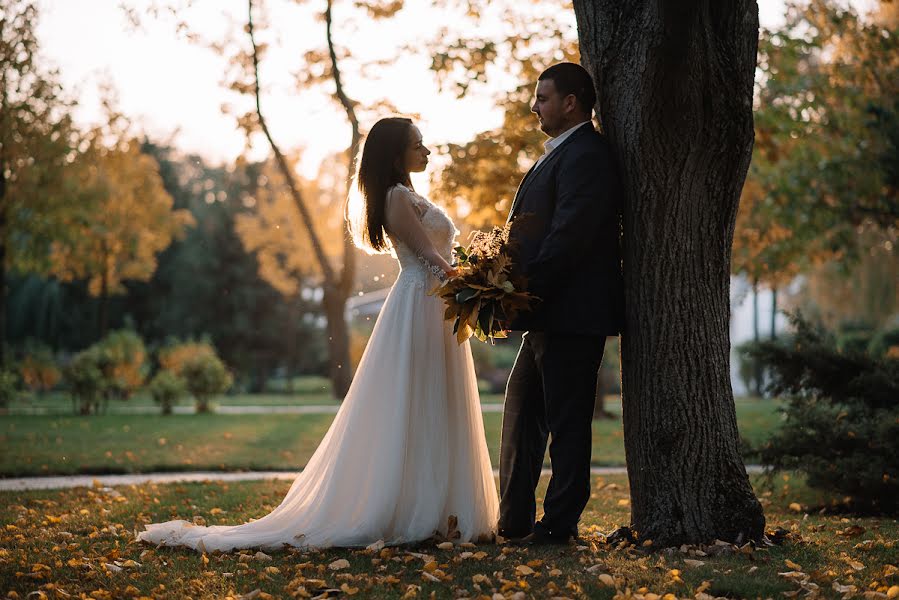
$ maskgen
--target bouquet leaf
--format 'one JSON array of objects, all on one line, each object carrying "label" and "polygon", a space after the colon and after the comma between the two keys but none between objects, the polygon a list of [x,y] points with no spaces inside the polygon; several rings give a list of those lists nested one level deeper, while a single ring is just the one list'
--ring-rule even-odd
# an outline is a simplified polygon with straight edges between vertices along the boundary
[{"label": "bouquet leaf", "polygon": [[458,275],[444,282],[429,293],[443,298],[447,306],[443,319],[454,321],[453,332],[459,344],[473,336],[484,342],[507,337],[505,328],[518,313],[526,309],[537,298],[526,292],[526,282],[523,277],[512,275],[512,250],[509,238],[509,223],[504,228],[496,227],[488,232],[475,231],[468,247],[457,246],[454,250]]}]

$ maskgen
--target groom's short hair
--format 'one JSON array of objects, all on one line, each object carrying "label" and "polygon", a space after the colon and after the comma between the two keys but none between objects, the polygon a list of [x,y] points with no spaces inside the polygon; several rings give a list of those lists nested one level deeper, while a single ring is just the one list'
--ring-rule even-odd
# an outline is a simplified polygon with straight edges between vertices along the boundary
[{"label": "groom's short hair", "polygon": [[551,79],[554,83],[556,89],[563,97],[571,94],[575,96],[582,109],[590,116],[596,103],[596,94],[592,78],[586,69],[577,64],[569,62],[563,62],[552,65],[542,72],[538,79],[540,81]]}]

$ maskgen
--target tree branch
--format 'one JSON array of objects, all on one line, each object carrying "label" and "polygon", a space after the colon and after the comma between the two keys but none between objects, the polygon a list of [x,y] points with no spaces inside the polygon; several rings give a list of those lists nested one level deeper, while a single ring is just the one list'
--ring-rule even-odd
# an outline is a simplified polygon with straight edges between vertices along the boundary
[{"label": "tree branch", "polygon": [[261,109],[259,67],[259,53],[255,38],[253,18],[253,0],[248,0],[248,33],[252,47],[253,81],[256,111],[260,126],[268,141],[275,155],[278,166],[288,185],[292,197],[306,227],[314,253],[320,265],[326,288],[332,288],[338,284],[332,268],[321,243],[320,238],[315,229],[311,215],[303,199],[295,178],[289,166],[285,157],[273,139],[264,117]]},{"label": "tree branch", "polygon": [[[345,111],[352,130],[351,143],[347,151],[348,155],[348,171],[346,179],[346,193],[349,195],[355,169],[355,162],[361,140],[358,117],[355,112],[355,102],[348,97],[344,90],[332,35],[332,0],[327,0],[325,15],[327,45],[332,68],[332,75],[336,88],[336,95]],[[344,261],[338,284],[345,295],[348,295],[352,287],[355,274],[355,248],[349,231],[348,224],[344,220]]]}]

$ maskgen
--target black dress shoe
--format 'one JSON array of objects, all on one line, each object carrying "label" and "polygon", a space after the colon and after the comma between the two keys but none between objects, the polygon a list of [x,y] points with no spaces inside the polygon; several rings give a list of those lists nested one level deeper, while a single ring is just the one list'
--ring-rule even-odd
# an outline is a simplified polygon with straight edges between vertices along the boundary
[{"label": "black dress shoe", "polygon": [[551,534],[539,531],[537,531],[517,540],[510,540],[511,544],[525,546],[538,546],[561,545],[569,545],[575,537],[570,534]]}]

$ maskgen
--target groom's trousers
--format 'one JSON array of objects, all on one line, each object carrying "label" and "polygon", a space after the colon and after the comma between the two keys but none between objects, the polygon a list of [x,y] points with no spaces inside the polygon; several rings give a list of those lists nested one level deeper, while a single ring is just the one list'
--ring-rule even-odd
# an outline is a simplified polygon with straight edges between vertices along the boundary
[{"label": "groom's trousers", "polygon": [[561,536],[577,534],[577,524],[590,496],[590,467],[592,444],[592,418],[595,399],[597,374],[602,359],[605,336],[528,332],[523,335],[522,344],[507,384],[503,421],[500,463],[500,534],[509,537],[525,536],[535,529],[536,507],[535,496],[548,440],[552,474],[543,504],[544,516],[536,526],[542,533]]}]

